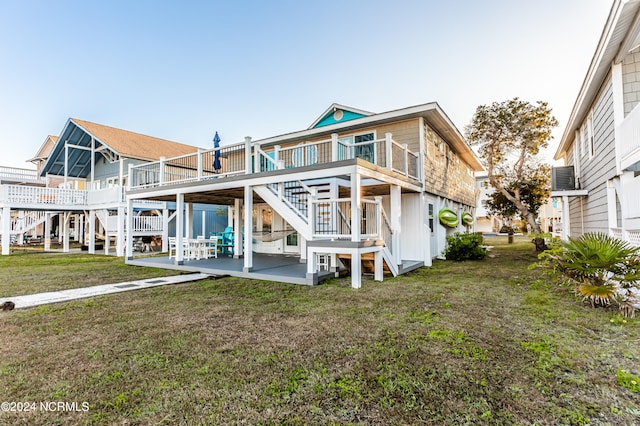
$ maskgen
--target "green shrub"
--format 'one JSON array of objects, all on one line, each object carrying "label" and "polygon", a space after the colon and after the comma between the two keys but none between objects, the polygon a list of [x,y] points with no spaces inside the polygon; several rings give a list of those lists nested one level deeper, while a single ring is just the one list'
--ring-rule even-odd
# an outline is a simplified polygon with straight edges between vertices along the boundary
[{"label": "green shrub", "polygon": [[445,258],[449,260],[461,261],[466,260],[480,260],[485,258],[486,254],[486,250],[483,246],[483,238],[481,233],[460,233],[458,232],[453,235],[446,237],[447,243],[447,247],[444,252]]},{"label": "green shrub", "polygon": [[629,305],[627,300],[632,294],[631,289],[638,286],[640,279],[640,249],[632,246],[626,242],[601,233],[587,233],[576,239],[571,239],[560,246],[546,251],[539,256],[541,260],[538,265],[560,274],[563,282],[574,286],[577,293],[583,296],[585,300],[589,300],[593,306],[607,306],[613,301],[628,309],[622,313],[628,315],[633,315],[633,306]]}]

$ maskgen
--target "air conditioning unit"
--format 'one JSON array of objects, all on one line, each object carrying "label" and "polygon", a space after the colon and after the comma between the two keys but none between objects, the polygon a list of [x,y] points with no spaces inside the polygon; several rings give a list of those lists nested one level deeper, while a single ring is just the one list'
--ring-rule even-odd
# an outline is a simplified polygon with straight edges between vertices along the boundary
[{"label": "air conditioning unit", "polygon": [[565,166],[561,167],[552,167],[552,191],[576,190],[576,181],[574,171],[574,166]]}]

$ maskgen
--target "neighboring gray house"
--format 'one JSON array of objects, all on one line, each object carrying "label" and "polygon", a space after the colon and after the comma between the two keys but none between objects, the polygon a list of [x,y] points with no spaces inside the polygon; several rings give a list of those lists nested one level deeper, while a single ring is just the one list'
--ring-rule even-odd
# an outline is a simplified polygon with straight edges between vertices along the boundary
[{"label": "neighboring gray house", "polygon": [[554,158],[564,160],[566,166],[573,166],[573,175],[569,167],[556,174],[567,179],[554,179],[554,190],[551,195],[562,199],[563,219],[562,238],[576,237],[588,232],[603,232],[626,240],[640,246],[640,110],[637,106],[640,100],[640,0],[615,0]]}]

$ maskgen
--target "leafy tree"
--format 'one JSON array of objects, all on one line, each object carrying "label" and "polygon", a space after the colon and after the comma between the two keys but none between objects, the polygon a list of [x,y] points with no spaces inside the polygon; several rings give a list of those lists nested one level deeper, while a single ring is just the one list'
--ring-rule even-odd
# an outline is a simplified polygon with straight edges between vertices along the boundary
[{"label": "leafy tree", "polygon": [[548,166],[540,164],[536,157],[542,149],[548,146],[552,130],[558,124],[546,102],[539,101],[534,105],[516,98],[507,101],[478,106],[470,124],[465,128],[467,138],[471,144],[479,147],[478,152],[487,170],[489,182],[509,203],[497,203],[496,206],[503,206],[507,211],[515,209],[531,226],[535,233],[541,233],[540,225],[536,222],[538,209],[548,196],[549,181]]},{"label": "leafy tree", "polygon": [[[549,179],[550,173],[550,169],[548,165],[544,164],[539,164],[528,174],[528,179],[521,182],[512,181],[504,188],[514,197],[516,189],[520,189],[520,196],[521,200],[529,210],[537,217],[539,213],[540,208],[548,198],[550,193]],[[493,191],[485,202],[485,206],[490,213],[500,215],[506,218],[512,218],[517,216],[521,216],[521,213],[512,201],[506,197],[502,191]],[[527,218],[521,217],[525,220]]]}]

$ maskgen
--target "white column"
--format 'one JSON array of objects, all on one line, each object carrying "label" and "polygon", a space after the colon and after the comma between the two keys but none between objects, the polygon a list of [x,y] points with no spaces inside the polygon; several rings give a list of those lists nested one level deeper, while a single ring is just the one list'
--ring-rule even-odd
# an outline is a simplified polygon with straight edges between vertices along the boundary
[{"label": "white column", "polygon": [[252,163],[251,150],[252,152],[251,145],[251,137],[246,136],[248,137],[245,137],[245,174],[249,174],[252,173]]},{"label": "white column", "polygon": [[10,255],[10,242],[11,220],[11,211],[10,207],[3,207],[2,212],[2,255]]},{"label": "white column", "polygon": [[187,239],[189,239],[193,238],[193,204],[191,203],[185,203],[185,234],[184,234]]},{"label": "white column", "polygon": [[402,214],[401,207],[402,203],[401,194],[401,189],[399,185],[390,185],[390,205],[389,218],[391,227],[394,233],[392,239],[393,239],[392,243],[394,260],[397,265],[401,264],[401,220]]},{"label": "white column", "polygon": [[361,288],[362,273],[361,268],[361,256],[359,250],[355,249],[352,255],[351,264],[351,286],[356,289]]},{"label": "white column", "polygon": [[251,185],[245,185],[244,190],[244,262],[244,272],[251,272],[253,268],[252,236],[252,213],[253,191]]},{"label": "white column", "polygon": [[68,154],[69,148],[67,142],[65,142],[64,151],[65,151],[64,156],[64,178],[63,180],[65,189],[67,187],[68,173]]},{"label": "white column", "polygon": [[202,210],[201,215],[201,224],[202,234],[207,240],[209,237],[209,235],[207,235],[206,230],[206,211],[204,210]]},{"label": "white column", "polygon": [[389,133],[385,133],[385,156],[386,156],[385,160],[386,162],[385,167],[390,170],[391,170],[393,165],[392,162],[392,134],[388,132]]},{"label": "white column", "polygon": [[166,207],[162,211],[162,222],[163,226],[162,233],[162,252],[167,252],[168,250],[169,227],[169,211]]},{"label": "white column", "polygon": [[[24,210],[19,210],[18,213],[18,222],[20,223],[24,230],[25,219],[25,214]],[[19,232],[21,233],[17,235],[17,244],[22,246],[24,243],[24,232]]]},{"label": "white column", "polygon": [[88,246],[88,254],[95,254],[95,236],[96,230],[95,226],[96,218],[96,210],[89,210],[89,227],[88,234],[89,232],[88,239],[89,237]]},{"label": "white column", "polygon": [[84,226],[85,220],[84,222],[85,217],[84,213],[82,214],[77,215],[77,224],[76,241],[80,243],[80,244],[84,244]]},{"label": "white column", "polygon": [[360,231],[361,219],[361,177],[357,172],[351,174],[351,241],[360,241],[361,229]]},{"label": "white column", "polygon": [[228,219],[227,226],[229,226],[233,227],[234,225],[234,207],[232,206],[228,206],[227,209],[227,217]]},{"label": "white column", "polygon": [[[130,260],[133,259],[133,213],[134,215],[133,206],[133,200],[129,198],[127,199],[126,214],[126,224],[125,228],[126,236],[126,248],[125,253],[126,259]],[[163,245],[165,240],[163,238]]]},{"label": "white column", "polygon": [[176,196],[176,249],[175,264],[180,265],[184,263],[183,249],[184,231],[184,194],[179,192]]},{"label": "white column", "polygon": [[63,227],[64,231],[63,244],[63,252],[67,254],[70,250],[69,245],[71,212],[65,212],[63,215]]},{"label": "white column", "polygon": [[241,211],[242,211],[242,199],[235,199],[233,209],[231,209],[233,213],[231,225],[233,229],[234,235],[234,241],[233,254],[234,258],[240,258],[243,254],[243,250],[242,231],[243,227]]},{"label": "white column", "polygon": [[569,196],[562,196],[562,228],[561,239],[564,241],[568,241],[570,224],[569,211]]},{"label": "white column", "polygon": [[331,133],[331,152],[332,158],[331,156],[331,161],[334,162],[338,161],[339,157],[339,152],[338,135],[337,133],[333,133],[332,135]]},{"label": "white column", "polygon": [[383,264],[382,251],[376,251],[374,254],[374,280],[379,281],[383,281]]},{"label": "white column", "polygon": [[[303,263],[308,262],[307,253],[307,240],[298,233],[298,237],[300,244],[300,262]],[[332,263],[333,266],[336,263]]]},{"label": "white column", "polygon": [[47,252],[51,250],[51,213],[46,211],[45,215],[44,236],[43,234],[44,240],[44,251]]},{"label": "white column", "polygon": [[624,120],[624,83],[622,71],[622,63],[614,63],[611,68],[612,90],[612,97],[614,121],[614,141],[616,172],[618,174],[622,173],[621,164],[621,138],[618,130],[619,126]]},{"label": "white column", "polygon": [[[117,225],[116,248],[116,256],[121,257],[119,256],[124,256],[125,232],[125,207],[118,207],[117,212]],[[130,231],[130,226],[127,230]]]}]

